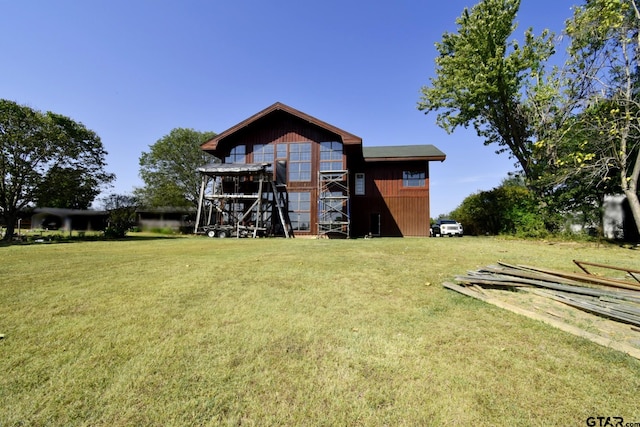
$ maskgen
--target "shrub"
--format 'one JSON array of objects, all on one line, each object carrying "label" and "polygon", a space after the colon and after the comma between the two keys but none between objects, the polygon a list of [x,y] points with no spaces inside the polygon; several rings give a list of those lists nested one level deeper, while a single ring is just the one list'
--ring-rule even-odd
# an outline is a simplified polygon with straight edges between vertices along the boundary
[{"label": "shrub", "polygon": [[490,235],[507,234],[525,237],[544,237],[548,234],[540,206],[531,192],[524,186],[509,184],[497,187],[489,191],[478,192],[467,197],[458,208],[451,213],[451,217],[462,223],[465,229],[465,234],[478,235]]}]

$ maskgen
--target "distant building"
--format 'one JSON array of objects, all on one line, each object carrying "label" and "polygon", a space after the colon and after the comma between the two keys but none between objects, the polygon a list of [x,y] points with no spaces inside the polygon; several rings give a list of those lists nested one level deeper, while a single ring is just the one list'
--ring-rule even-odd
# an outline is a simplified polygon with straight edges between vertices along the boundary
[{"label": "distant building", "polygon": [[640,239],[627,198],[623,194],[605,196],[604,201],[603,226],[603,233],[605,238],[613,240],[622,240],[630,242],[638,242]]},{"label": "distant building", "polygon": [[30,229],[37,229],[60,230],[69,231],[73,230],[92,231],[103,231],[106,227],[108,215],[108,211],[89,210],[54,208],[43,207],[33,209],[31,220]]},{"label": "distant building", "polygon": [[[104,231],[108,223],[109,211],[93,210],[67,209],[43,207],[33,209],[30,220],[26,218],[21,222],[24,228],[49,230],[76,231]],[[184,208],[162,207],[136,210],[137,219],[135,224],[143,230],[164,229],[170,229],[174,231],[192,232],[195,208]]]},{"label": "distant building", "polygon": [[195,214],[195,208],[157,207],[159,208],[140,208],[136,210],[137,218],[137,225],[143,230],[166,229],[170,229],[174,231],[186,232],[190,233],[193,229],[194,218]]},{"label": "distant building", "polygon": [[362,138],[281,103],[275,103],[202,144],[201,149],[229,164],[273,164],[273,179],[286,185],[288,196],[288,210],[291,226],[296,235],[395,236],[429,236],[430,222],[430,186],[429,161],[445,161],[446,155],[433,145],[400,145],[373,147],[363,147]]}]

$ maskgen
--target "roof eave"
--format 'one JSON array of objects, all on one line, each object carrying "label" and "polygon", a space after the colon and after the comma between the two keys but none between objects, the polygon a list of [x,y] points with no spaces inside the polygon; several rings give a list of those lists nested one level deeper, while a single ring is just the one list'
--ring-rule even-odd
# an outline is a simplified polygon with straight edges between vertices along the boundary
[{"label": "roof eave", "polygon": [[409,161],[444,161],[446,158],[446,154],[441,156],[424,156],[402,157],[365,157],[364,160],[366,162],[386,162]]}]

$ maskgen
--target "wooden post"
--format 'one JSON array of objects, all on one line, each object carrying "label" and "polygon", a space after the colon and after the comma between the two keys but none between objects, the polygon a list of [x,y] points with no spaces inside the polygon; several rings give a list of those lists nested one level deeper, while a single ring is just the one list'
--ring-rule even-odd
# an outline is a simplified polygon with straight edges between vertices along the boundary
[{"label": "wooden post", "polygon": [[204,193],[206,185],[206,179],[207,179],[205,174],[202,174],[202,181],[200,190],[200,194],[198,203],[198,207],[195,226],[194,227],[194,234],[197,234],[201,215],[202,205],[203,205]]}]

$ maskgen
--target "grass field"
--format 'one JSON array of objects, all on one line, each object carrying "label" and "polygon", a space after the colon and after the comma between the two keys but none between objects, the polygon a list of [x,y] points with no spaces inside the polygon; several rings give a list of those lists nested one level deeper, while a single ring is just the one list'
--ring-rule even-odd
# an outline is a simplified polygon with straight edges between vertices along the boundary
[{"label": "grass field", "polygon": [[572,259],[638,268],[639,251],[592,243],[554,243],[483,238],[327,240],[168,238],[164,237],[108,242],[81,242],[0,247],[0,372],[0,426],[142,426],[233,425],[437,425],[586,425],[587,417],[620,416],[627,422],[640,422],[640,361],[520,316],[443,289],[440,284],[456,275],[500,260],[572,271]]}]

